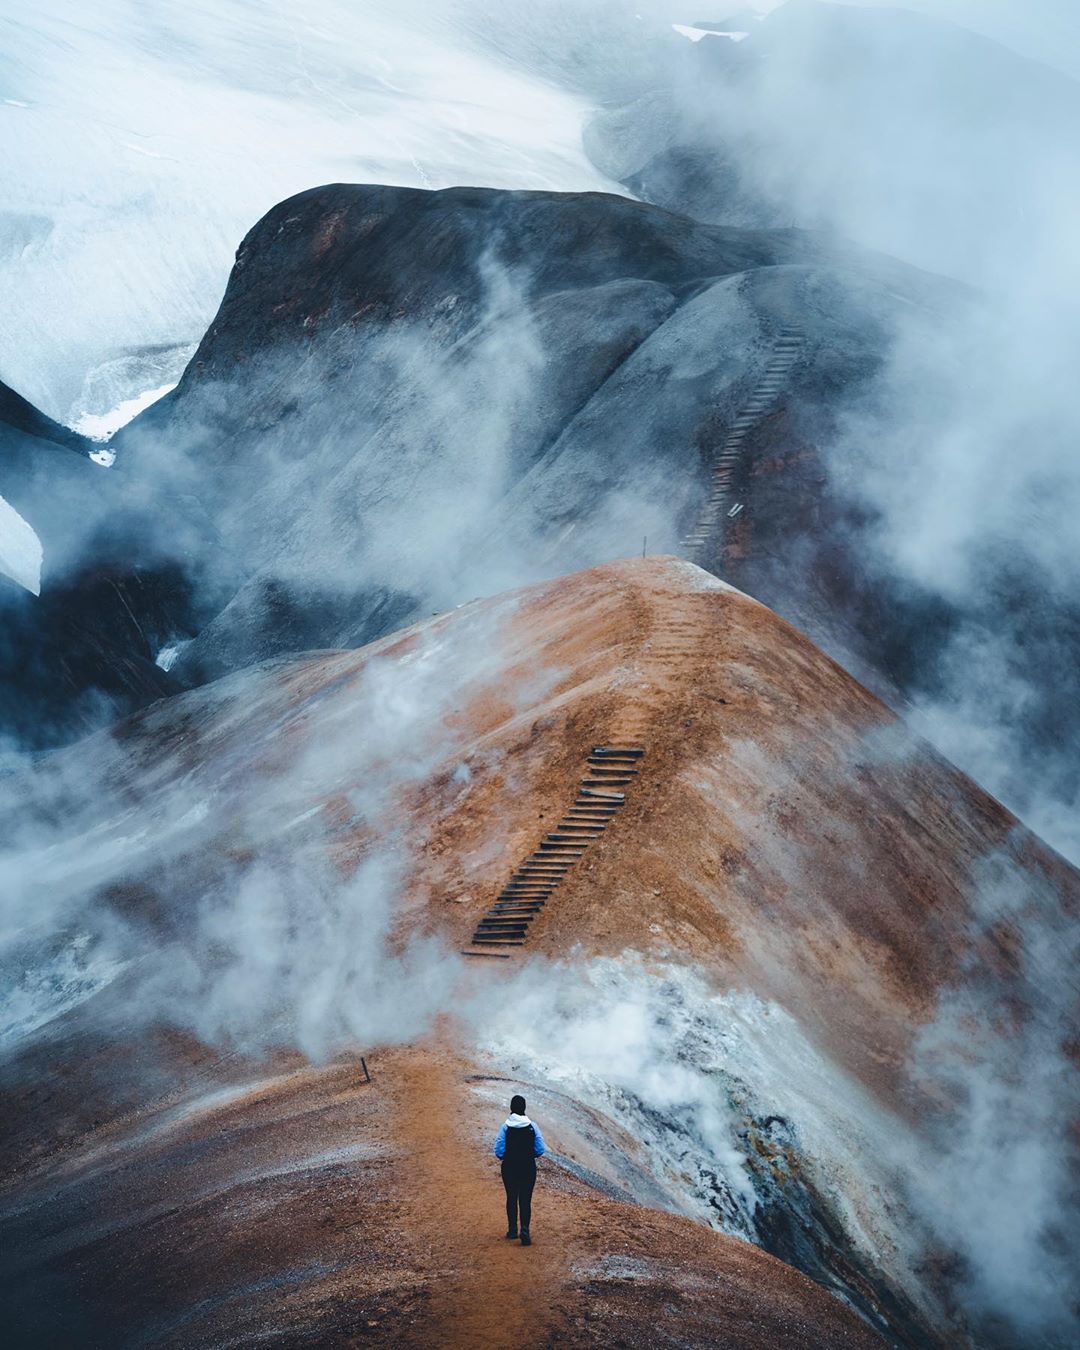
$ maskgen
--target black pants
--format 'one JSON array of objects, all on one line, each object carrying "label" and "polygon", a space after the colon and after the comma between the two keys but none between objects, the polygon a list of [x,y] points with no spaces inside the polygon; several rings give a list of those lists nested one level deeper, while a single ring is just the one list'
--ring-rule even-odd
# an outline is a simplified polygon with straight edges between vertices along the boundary
[{"label": "black pants", "polygon": [[520,1209],[520,1229],[528,1232],[530,1225],[532,1195],[536,1178],[536,1169],[535,1164],[527,1168],[509,1168],[503,1163],[501,1173],[506,1195],[506,1207],[509,1232],[519,1229],[518,1214]]}]

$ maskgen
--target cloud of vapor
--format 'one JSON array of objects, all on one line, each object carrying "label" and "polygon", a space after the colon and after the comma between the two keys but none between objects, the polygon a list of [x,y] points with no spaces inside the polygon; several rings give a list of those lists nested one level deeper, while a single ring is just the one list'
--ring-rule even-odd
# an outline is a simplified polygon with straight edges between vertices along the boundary
[{"label": "cloud of vapor", "polygon": [[[942,606],[953,617],[908,694],[920,726],[957,762],[1071,857],[1080,857],[1076,828],[1080,767],[1074,748],[1080,560],[1073,523],[1080,503],[1079,417],[1069,366],[1080,339],[1080,247],[1075,229],[1080,143],[1080,82],[1029,58],[1074,23],[1073,7],[1050,4],[981,6],[932,0],[907,8],[792,0],[772,8],[739,44],[713,35],[666,52],[672,74],[659,74],[637,100],[604,109],[585,139],[598,163],[659,203],[721,221],[811,226],[975,286],[970,302],[933,317],[897,307],[885,361],[868,389],[843,391],[830,405],[836,422],[822,447],[834,496],[854,507],[862,524],[848,543],[861,568],[896,594],[921,594],[928,614]],[[969,15],[978,32],[958,26]]]},{"label": "cloud of vapor", "polygon": [[[470,1010],[479,1044],[503,1073],[555,1087],[603,1112],[642,1145],[642,1158],[673,1209],[765,1246],[853,1300],[871,1321],[902,1342],[912,1328],[944,1330],[986,1346],[1028,1345],[1060,1350],[1074,1342],[1077,1322],[1071,1267],[1079,1220],[1070,1173],[1068,1132],[1078,1107],[1074,1078],[1062,1047],[1076,990],[1064,975],[1073,968],[1075,943],[1057,915],[1043,909],[1041,930],[1027,926],[1023,1001],[987,979],[949,989],[917,1040],[911,1082],[923,1108],[908,1117],[886,1109],[815,1045],[789,1012],[742,990],[717,991],[700,973],[672,963],[642,960],[637,954],[550,967],[532,965],[497,992],[481,995]],[[988,925],[1031,908],[1030,885],[1008,861],[989,860],[982,869],[981,913]],[[776,1245],[777,1211],[791,1214],[812,1243],[794,1252]],[[880,1303],[865,1303],[851,1273],[861,1267],[877,1282]],[[775,1148],[786,1161],[772,1173],[761,1164]]]},{"label": "cloud of vapor", "polygon": [[[16,762],[0,782],[4,888],[0,926],[0,961],[14,993],[4,1031],[10,1045],[113,981],[132,1025],[153,1021],[188,1028],[209,1042],[255,1049],[291,1043],[316,1059],[344,1046],[409,1039],[446,1005],[459,965],[435,939],[398,940],[417,838],[400,845],[403,801],[455,752],[458,735],[451,718],[498,668],[499,632],[514,606],[510,601],[424,628],[392,662],[373,657],[357,672],[355,659],[343,654],[307,697],[288,667],[250,671],[157,707],[120,743],[103,734],[36,763]],[[473,789],[474,776],[453,779],[455,800]]]},{"label": "cloud of vapor", "polygon": [[[922,1290],[917,1271],[927,1227],[902,1205],[907,1175],[918,1167],[918,1146],[906,1124],[886,1110],[817,1049],[785,1009],[743,990],[718,991],[698,972],[671,962],[652,962],[628,951],[619,957],[528,969],[498,992],[479,997],[472,1010],[480,1046],[500,1069],[526,1081],[547,1083],[605,1113],[641,1145],[643,1164],[651,1171],[671,1209],[767,1248],[841,1294],[881,1329],[931,1323],[941,1314]],[[864,1299],[865,1288],[851,1275],[861,1267],[877,1280],[878,1307]],[[789,1242],[789,1225],[804,1238]]]},{"label": "cloud of vapor", "polygon": [[943,993],[934,1021],[920,1031],[913,1068],[921,1087],[948,1106],[928,1118],[933,1169],[913,1175],[912,1185],[938,1234],[961,1257],[960,1278],[979,1344],[1063,1347],[1075,1344],[1080,1328],[1080,1286],[1076,1280],[1075,1256],[1080,1238],[1080,1214],[1075,1185],[1075,1122],[1080,1116],[1080,1093],[1074,1061],[1080,943],[1075,914],[1062,914],[1058,898],[1004,855],[994,855],[980,864],[971,958],[964,983]]},{"label": "cloud of vapor", "polygon": [[[1080,507],[1080,463],[1073,449],[1080,434],[1080,413],[1069,391],[1069,355],[1080,342],[1080,310],[1071,298],[1080,279],[1080,250],[1047,227],[1042,243],[1026,252],[1012,278],[1001,278],[967,317],[932,329],[914,317],[899,329],[871,402],[845,418],[830,454],[834,477],[875,523],[861,541],[869,568],[938,598],[961,616],[913,699],[915,722],[941,749],[1069,857],[1079,859],[1080,764],[1071,735],[1060,734],[1073,705],[1080,601],[1080,556],[1073,527]],[[1072,208],[1062,183],[1057,201],[1043,204],[1037,212],[1057,229]]]},{"label": "cloud of vapor", "polygon": [[[196,382],[173,418],[134,425],[119,450],[117,469],[160,501],[180,503],[179,516],[213,524],[194,545],[178,535],[178,554],[201,588],[204,612],[216,613],[175,667],[182,679],[206,678],[282,651],[361,644],[400,624],[511,587],[639,549],[641,538],[674,535],[677,503],[666,488],[663,462],[644,460],[634,475],[605,471],[586,502],[607,491],[606,540],[591,531],[560,545],[552,518],[536,518],[518,489],[545,454],[556,461],[545,470],[550,493],[572,499],[574,474],[604,464],[604,450],[593,435],[563,451],[560,440],[610,375],[649,338],[675,308],[671,292],[659,283],[628,278],[542,291],[527,260],[519,265],[500,256],[498,233],[462,265],[455,258],[422,295],[420,313],[331,328],[305,351],[288,342],[253,353],[238,376]],[[412,302],[408,275],[394,278],[405,311]]]},{"label": "cloud of vapor", "polygon": [[[993,40],[1027,57],[1053,67],[1074,78],[1080,76],[1080,14],[1070,0],[906,0],[902,8],[956,24]],[[838,3],[864,8],[897,8],[890,0],[837,0]],[[759,0],[758,9],[775,9],[784,0]]]}]

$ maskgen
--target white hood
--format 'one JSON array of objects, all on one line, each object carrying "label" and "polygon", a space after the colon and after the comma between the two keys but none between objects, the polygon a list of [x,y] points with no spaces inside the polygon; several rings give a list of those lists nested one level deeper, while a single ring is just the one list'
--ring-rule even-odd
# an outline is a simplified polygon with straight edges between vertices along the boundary
[{"label": "white hood", "polygon": [[528,1116],[511,1113],[508,1117],[505,1123],[507,1127],[517,1128],[531,1125],[532,1123]]}]

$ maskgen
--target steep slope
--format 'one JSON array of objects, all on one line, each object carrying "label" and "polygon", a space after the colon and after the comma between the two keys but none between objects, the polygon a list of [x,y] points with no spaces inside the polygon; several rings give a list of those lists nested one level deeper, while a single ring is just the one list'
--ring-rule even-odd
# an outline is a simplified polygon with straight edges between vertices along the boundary
[{"label": "steep slope", "polygon": [[[449,1198],[399,1200],[442,1133],[414,1120],[427,1089],[386,1126],[377,1158],[337,1155],[330,1102],[350,1140],[381,1088],[357,1083],[356,1050],[420,1040],[441,1014],[437,1056],[454,1051],[496,1114],[510,1078],[524,1083],[571,1169],[590,1183],[746,1237],[845,1297],[894,1344],[1052,1342],[1069,1325],[1061,1263],[1071,1225],[1068,1130],[1077,1104],[1068,1044],[1078,875],[781,619],[685,562],[656,559],[617,564],[468,606],[362,650],[273,663],[156,706],[97,742],[90,781],[65,750],[13,786],[4,819],[15,911],[38,916],[16,956],[25,974],[13,1005],[25,1029],[4,1065],[8,1159],[19,1162],[2,1207],[20,1250],[19,1284],[48,1280],[73,1301],[121,1251],[140,1263],[147,1335],[185,1343],[186,1316],[214,1317],[215,1335],[236,1335],[257,1307],[317,1340],[343,1287],[363,1271],[310,1234],[322,1215],[330,1235],[353,1221],[363,1178],[364,1310],[392,1309],[387,1337],[424,1334],[454,1315],[444,1292],[427,1298],[436,1271],[477,1269],[471,1216],[453,1237],[415,1236],[416,1205],[453,1227],[455,1203],[472,1215],[467,1163],[446,1182]],[[538,1292],[571,1340],[607,1333],[577,1320],[608,1291],[631,1329],[656,1308],[634,1279],[668,1281],[679,1225],[613,1211],[596,1235],[574,1206],[551,1209],[560,1249],[589,1252]],[[216,1135],[219,1092],[266,1078],[247,1056],[290,1044],[341,1069],[280,1080],[327,1149],[286,1184],[296,1219],[261,1230],[255,1214],[276,1213],[300,1143],[262,1164],[236,1148],[202,1166],[212,1191],[185,1200],[187,1168]],[[515,910],[535,915],[498,945],[473,946],[477,926],[524,858],[566,874]],[[695,1301],[680,1335],[803,1343],[773,1324],[740,1333],[712,1303]],[[571,845],[561,842],[585,778],[587,807],[622,792],[624,805]],[[630,783],[603,786],[603,746],[643,749]],[[987,1191],[1026,1219],[1010,1245],[980,1207]],[[47,1058],[72,1067],[53,1102],[35,1092]],[[1035,1196],[1014,1157],[1036,1148],[1047,1183]],[[235,1196],[226,1239],[209,1215],[220,1187]],[[260,1150],[259,1109],[254,1100],[235,1125]],[[107,1322],[126,1296],[110,1284],[94,1306]],[[721,1272],[734,1249],[709,1243],[697,1255]],[[114,1184],[117,1160],[137,1159],[132,1191]],[[980,1102],[996,1102],[994,1137],[979,1136]],[[164,1253],[192,1250],[174,1287]],[[185,1031],[149,1036],[133,1051],[132,1029],[159,1025]],[[134,1202],[151,1167],[162,1199]],[[184,1038],[235,1047],[223,1058]],[[279,1049],[272,1073],[297,1070]]]}]

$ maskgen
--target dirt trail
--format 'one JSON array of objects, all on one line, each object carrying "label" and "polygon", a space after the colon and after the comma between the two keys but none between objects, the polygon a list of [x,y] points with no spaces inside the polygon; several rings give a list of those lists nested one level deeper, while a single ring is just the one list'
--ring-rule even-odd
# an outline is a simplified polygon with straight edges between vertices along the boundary
[{"label": "dirt trail", "polygon": [[[393,1052],[377,1077],[389,1108],[386,1120],[398,1158],[399,1199],[427,1291],[423,1312],[409,1333],[395,1329],[392,1344],[506,1350],[522,1345],[631,1347],[651,1341],[662,1324],[673,1331],[663,1344],[723,1345],[742,1350],[881,1350],[882,1342],[833,1297],[750,1244],[715,1233],[687,1219],[609,1198],[580,1183],[550,1160],[539,1165],[530,1248],[505,1238],[504,1191],[490,1146],[503,1110],[470,1090],[476,1066],[456,1053],[449,1023],[423,1045]],[[542,1119],[549,1150],[565,1147],[558,1119]]]},{"label": "dirt trail", "polygon": [[[433,1284],[429,1326],[437,1328],[439,1346],[504,1347],[522,1344],[546,1344],[555,1332],[559,1304],[570,1277],[568,1256],[573,1236],[571,1220],[558,1196],[546,1191],[541,1180],[534,1201],[533,1246],[526,1248],[505,1238],[504,1196],[498,1165],[490,1151],[490,1139],[478,1136],[478,1122],[467,1109],[465,1082],[467,1066],[435,1048],[420,1052],[412,1061],[396,1103],[396,1139],[410,1161],[411,1185],[428,1230],[420,1239],[431,1244],[434,1267],[444,1273]],[[493,1116],[489,1126],[492,1139],[499,1123]]]}]

